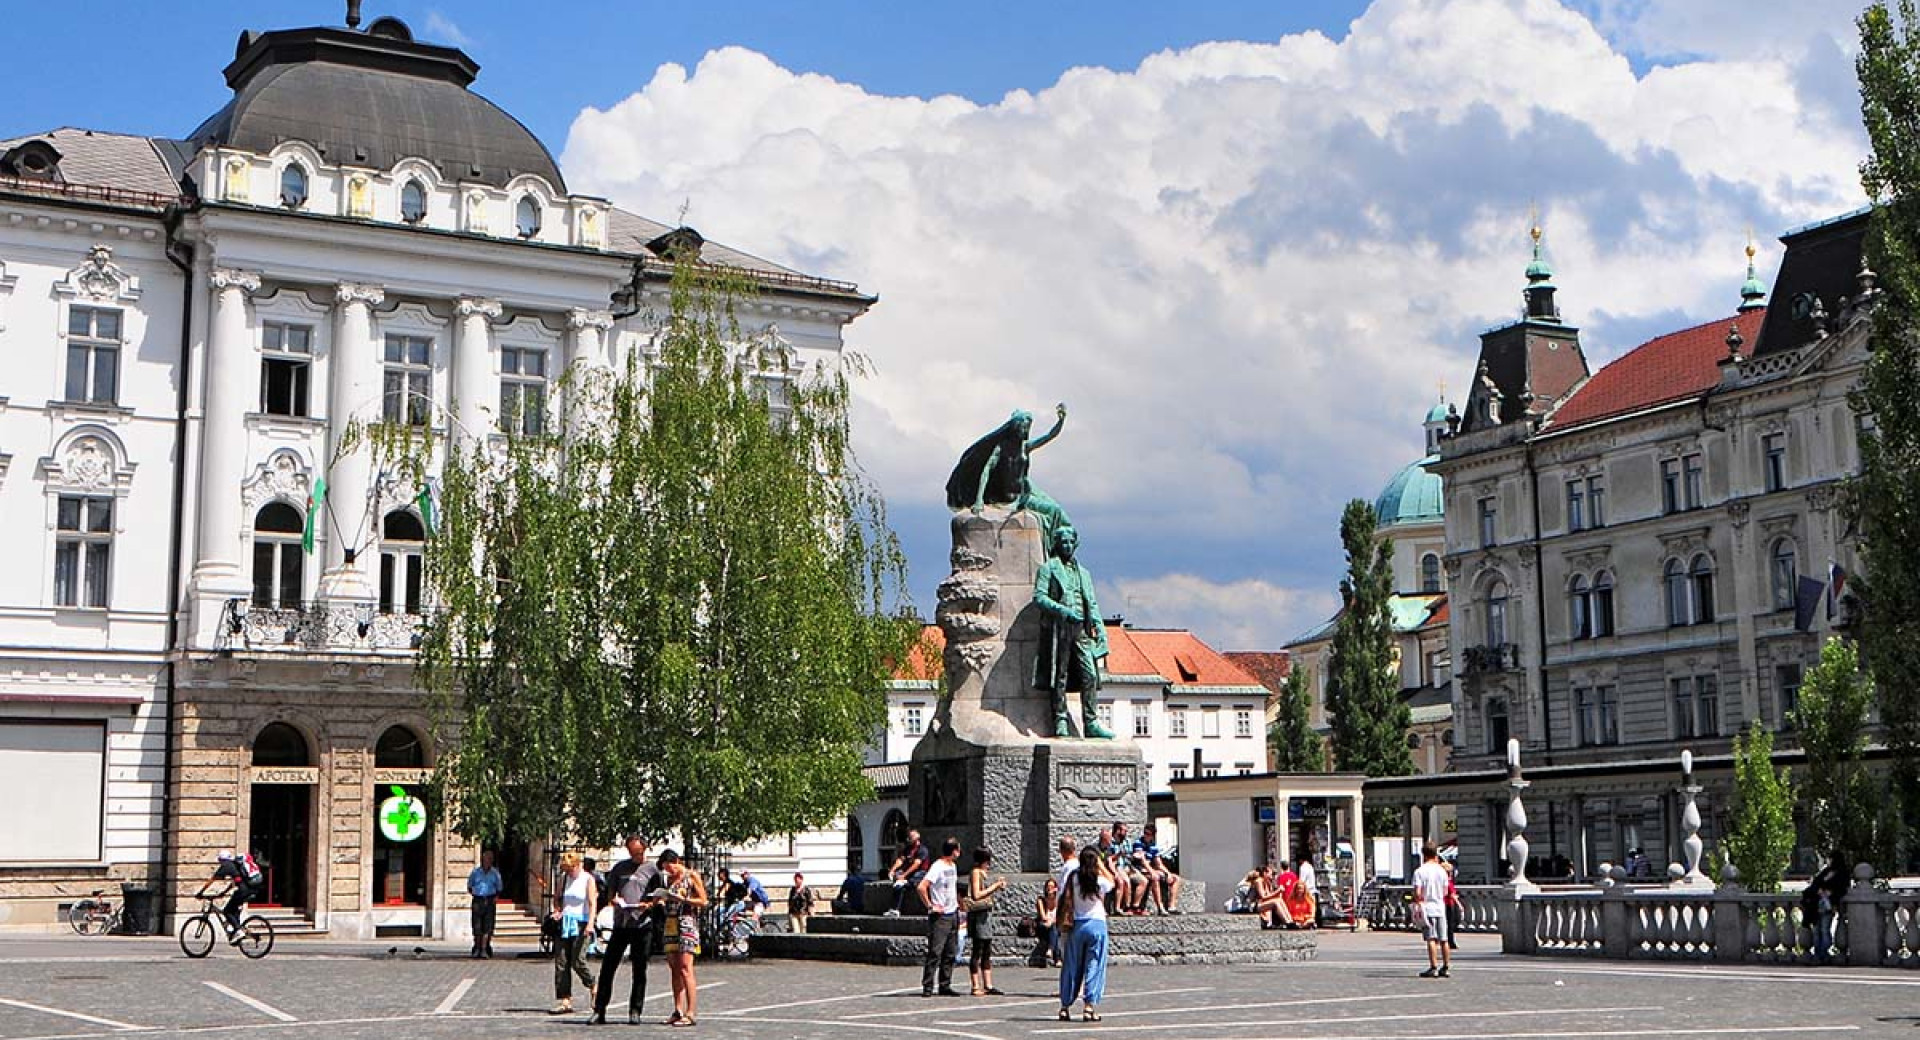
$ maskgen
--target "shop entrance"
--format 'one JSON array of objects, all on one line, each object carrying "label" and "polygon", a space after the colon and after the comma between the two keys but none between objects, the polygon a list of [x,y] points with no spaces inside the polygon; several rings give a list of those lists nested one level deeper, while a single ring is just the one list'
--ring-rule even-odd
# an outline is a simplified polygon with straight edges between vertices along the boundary
[{"label": "shop entrance", "polygon": [[[375,820],[372,900],[375,905],[425,905],[427,901],[431,836],[426,820],[397,821],[395,826],[383,827],[380,820]],[[417,735],[405,727],[397,726],[388,729],[379,738],[375,751],[375,772],[390,769],[420,769],[426,766],[424,749]],[[372,805],[377,814],[395,795],[395,787],[404,795],[418,797],[420,784],[376,784]]]},{"label": "shop entrance", "polygon": [[307,908],[313,792],[317,779],[306,740],[298,730],[281,722],[268,725],[255,739],[252,756],[248,850],[257,854],[266,877],[265,890],[255,905]]}]

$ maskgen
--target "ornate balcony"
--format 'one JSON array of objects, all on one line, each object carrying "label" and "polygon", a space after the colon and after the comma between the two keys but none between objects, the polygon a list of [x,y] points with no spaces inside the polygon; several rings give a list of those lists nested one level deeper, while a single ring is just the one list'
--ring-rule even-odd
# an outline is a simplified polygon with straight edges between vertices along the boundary
[{"label": "ornate balcony", "polygon": [[258,607],[241,598],[228,601],[215,649],[225,651],[313,653],[320,652],[388,652],[417,650],[427,618],[427,614],[383,613],[371,604],[306,602],[294,607]]},{"label": "ornate balcony", "polygon": [[1504,643],[1500,644],[1466,647],[1461,656],[1463,667],[1460,674],[1464,676],[1517,671],[1521,669],[1518,644]]}]

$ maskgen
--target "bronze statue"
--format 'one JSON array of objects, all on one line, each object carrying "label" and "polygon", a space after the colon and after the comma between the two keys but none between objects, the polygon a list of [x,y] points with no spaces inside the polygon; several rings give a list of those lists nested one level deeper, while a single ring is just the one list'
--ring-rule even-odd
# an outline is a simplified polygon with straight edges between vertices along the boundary
[{"label": "bronze statue", "polygon": [[1045,434],[1028,441],[1034,416],[1025,410],[1014,411],[1008,421],[967,448],[946,484],[947,503],[951,509],[969,509],[976,515],[987,505],[1011,505],[1016,511],[1026,509],[1041,517],[1047,538],[1071,523],[1060,504],[1032,484],[1029,475],[1031,453],[1051,442],[1062,432],[1067,409],[1063,403],[1056,405],[1056,424]]},{"label": "bronze statue", "polygon": [[1078,533],[1069,524],[1054,531],[1049,542],[1050,556],[1036,572],[1033,602],[1045,612],[1043,627],[1045,634],[1036,657],[1034,687],[1052,693],[1056,737],[1071,737],[1066,695],[1071,692],[1080,692],[1084,733],[1089,738],[1112,739],[1114,734],[1099,723],[1097,715],[1097,695],[1101,685],[1100,667],[1109,650],[1103,619],[1096,601],[1092,576],[1077,560]]}]

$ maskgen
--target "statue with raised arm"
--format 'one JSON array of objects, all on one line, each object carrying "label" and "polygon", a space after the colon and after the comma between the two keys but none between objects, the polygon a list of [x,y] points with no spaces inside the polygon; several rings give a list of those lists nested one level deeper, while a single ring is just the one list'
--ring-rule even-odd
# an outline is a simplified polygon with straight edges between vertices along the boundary
[{"label": "statue with raised arm", "polygon": [[1034,416],[1025,410],[1014,411],[1008,421],[966,449],[946,484],[947,503],[951,509],[969,509],[977,516],[986,505],[1005,505],[1032,512],[1042,518],[1047,536],[1071,523],[1060,504],[1032,484],[1029,474],[1031,453],[1056,439],[1065,424],[1066,408],[1063,402],[1056,405],[1056,421],[1050,431],[1029,441]]},{"label": "statue with raised arm", "polygon": [[1043,610],[1043,636],[1036,659],[1034,686],[1051,694],[1056,737],[1071,736],[1066,694],[1080,692],[1084,734],[1090,738],[1112,739],[1114,735],[1097,721],[1097,695],[1100,688],[1100,663],[1109,653],[1108,641],[1089,571],[1077,561],[1078,534],[1072,526],[1062,526],[1052,533],[1049,543],[1050,556],[1036,573],[1033,602]]}]

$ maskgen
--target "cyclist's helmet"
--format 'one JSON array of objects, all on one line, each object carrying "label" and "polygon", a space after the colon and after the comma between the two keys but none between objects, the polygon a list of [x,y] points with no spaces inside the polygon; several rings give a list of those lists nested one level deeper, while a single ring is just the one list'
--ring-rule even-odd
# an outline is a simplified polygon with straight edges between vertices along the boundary
[{"label": "cyclist's helmet", "polygon": [[232,861],[235,857],[234,852],[230,849],[223,849],[218,853],[217,858],[220,861]]}]

